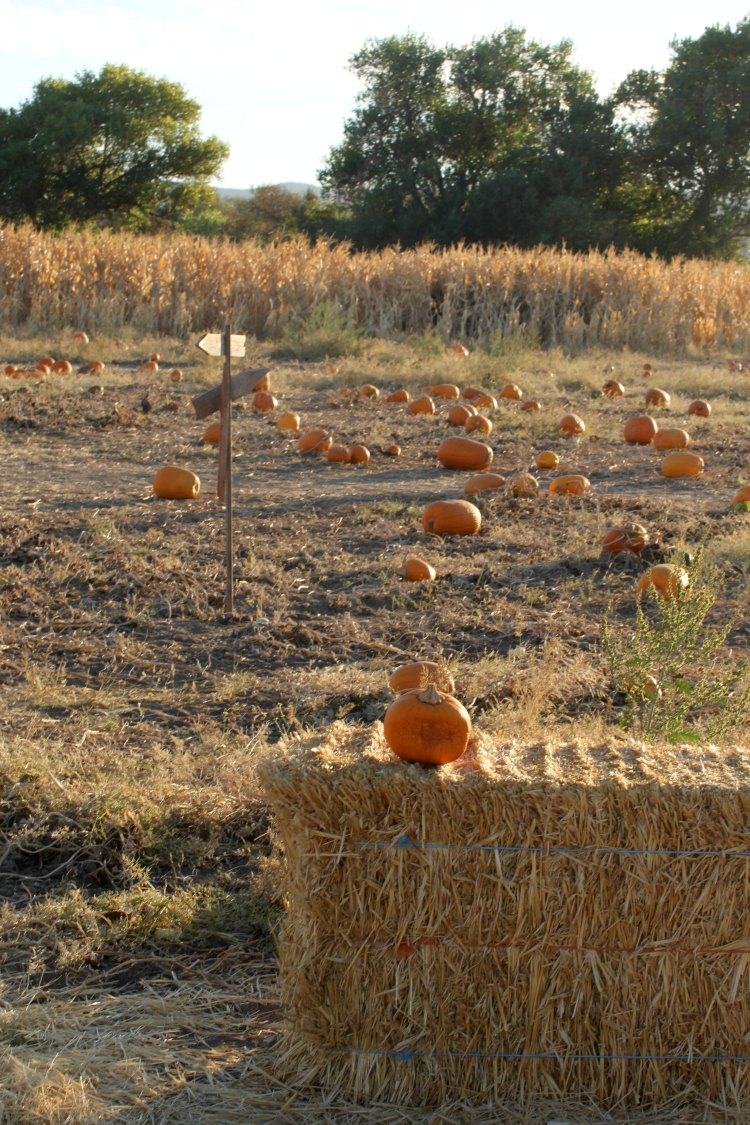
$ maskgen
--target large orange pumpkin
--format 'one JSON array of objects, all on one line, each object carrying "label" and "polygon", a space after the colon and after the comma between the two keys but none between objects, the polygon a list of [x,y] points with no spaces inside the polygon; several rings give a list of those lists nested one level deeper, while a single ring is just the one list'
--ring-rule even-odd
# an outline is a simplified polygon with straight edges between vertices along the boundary
[{"label": "large orange pumpkin", "polygon": [[523,397],[523,391],[517,384],[509,383],[504,386],[499,392],[499,398],[521,401]]},{"label": "large orange pumpkin", "polygon": [[449,409],[447,417],[450,424],[457,427],[462,427],[466,425],[470,418],[476,416],[477,413],[474,407],[467,404],[456,404]]},{"label": "large orange pumpkin", "polygon": [[487,436],[492,432],[493,425],[490,419],[483,415],[475,414],[469,418],[465,426],[467,432],[479,431],[482,435]]},{"label": "large orange pumpkin", "polygon": [[637,444],[646,445],[651,443],[658,429],[658,425],[652,417],[645,415],[628,419],[625,424],[623,432],[624,440],[631,444]]},{"label": "large orange pumpkin", "polygon": [[426,532],[443,536],[457,535],[461,536],[478,534],[481,528],[481,513],[475,505],[465,500],[433,501],[425,507],[422,517],[423,528]]},{"label": "large orange pumpkin", "polygon": [[363,464],[369,462],[371,457],[369,449],[363,443],[354,443],[349,448],[351,462],[357,464]]},{"label": "large orange pumpkin", "polygon": [[493,409],[491,410],[497,409],[498,404],[496,398],[491,394],[482,392],[482,393],[473,399],[473,404],[476,408]]},{"label": "large orange pumpkin", "polygon": [[471,732],[471,719],[463,705],[453,697],[430,686],[426,690],[416,689],[400,693],[388,708],[384,718],[384,736],[389,746],[398,757],[410,762],[435,766],[450,763],[460,757],[466,749]]},{"label": "large orange pumpkin", "polygon": [[407,403],[411,401],[411,396],[408,390],[404,388],[400,388],[395,390],[387,395],[385,401],[388,402],[402,402]]},{"label": "large orange pumpkin", "polygon": [[349,449],[342,445],[336,444],[332,444],[325,453],[327,462],[349,464],[351,461],[351,455]]},{"label": "large orange pumpkin", "polygon": [[695,416],[708,418],[711,414],[712,410],[711,404],[704,400],[694,400],[688,408],[688,413]]},{"label": "large orange pumpkin", "polygon": [[442,383],[427,388],[427,393],[436,397],[448,399],[458,399],[460,396],[460,389],[456,384]]},{"label": "large orange pumpkin", "polygon": [[422,395],[407,404],[407,411],[412,414],[435,415],[435,404],[431,397],[427,395]]},{"label": "large orange pumpkin", "polygon": [[449,437],[444,440],[439,447],[437,457],[443,466],[450,469],[457,469],[480,470],[485,468],[492,462],[494,454],[490,446],[470,438],[460,437]]},{"label": "large orange pumpkin", "polygon": [[156,472],[153,482],[153,489],[156,496],[169,499],[191,499],[196,497],[200,490],[200,480],[196,474],[188,470],[174,466],[166,466]]},{"label": "large orange pumpkin", "polygon": [[258,391],[253,394],[251,401],[252,410],[256,412],[271,412],[275,410],[278,405],[278,401],[270,392],[264,391]]},{"label": "large orange pumpkin", "polygon": [[332,444],[332,437],[324,429],[314,429],[301,435],[296,444],[297,450],[301,452],[322,452],[330,448]]}]

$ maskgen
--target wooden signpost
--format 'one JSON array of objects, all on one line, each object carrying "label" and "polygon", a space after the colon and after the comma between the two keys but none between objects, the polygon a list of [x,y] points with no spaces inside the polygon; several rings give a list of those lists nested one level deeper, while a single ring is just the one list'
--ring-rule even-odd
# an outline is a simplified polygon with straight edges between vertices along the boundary
[{"label": "wooden signpost", "polygon": [[231,402],[251,392],[258,380],[268,372],[268,368],[248,369],[239,373],[233,377],[231,373],[231,358],[245,356],[245,335],[232,335],[228,323],[223,333],[205,335],[196,345],[209,356],[224,357],[222,384],[194,397],[192,402],[198,418],[202,419],[219,410],[221,421],[217,491],[218,498],[225,501],[226,577],[225,611],[230,617],[233,613],[233,555],[232,544],[233,522],[232,475],[232,429]]}]

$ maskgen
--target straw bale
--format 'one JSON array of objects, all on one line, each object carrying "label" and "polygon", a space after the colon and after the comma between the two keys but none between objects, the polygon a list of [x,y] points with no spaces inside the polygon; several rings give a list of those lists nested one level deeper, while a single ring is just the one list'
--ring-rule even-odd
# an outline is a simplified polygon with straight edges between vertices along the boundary
[{"label": "straw bale", "polygon": [[[622,740],[599,746],[492,744],[480,736],[470,768],[424,769],[398,761],[386,750],[380,725],[367,729],[337,724],[325,741],[301,736],[271,751],[260,766],[262,783],[276,815],[287,859],[287,911],[280,946],[281,991],[287,1020],[282,1072],[345,1091],[352,1099],[435,1106],[456,1097],[470,1104],[497,1098],[520,1102],[532,1096],[587,1098],[603,1108],[664,1105],[675,1096],[705,1105],[750,1105],[750,1067],[743,1060],[750,1055],[750,860],[725,852],[750,852],[750,751],[685,748],[651,751]],[[404,837],[426,847],[393,846]],[[722,854],[669,855],[670,851]]]}]

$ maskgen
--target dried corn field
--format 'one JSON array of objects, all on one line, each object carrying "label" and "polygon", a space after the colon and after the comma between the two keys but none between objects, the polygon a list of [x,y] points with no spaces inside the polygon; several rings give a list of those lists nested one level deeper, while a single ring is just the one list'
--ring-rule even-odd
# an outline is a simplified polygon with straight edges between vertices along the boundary
[{"label": "dried corn field", "polygon": [[717,351],[750,352],[750,268],[741,265],[677,260],[671,264],[632,253],[574,253],[551,250],[482,249],[471,247],[352,253],[348,247],[292,241],[264,246],[254,243],[232,244],[189,236],[152,236],[86,232],[52,235],[25,228],[0,227],[0,330],[55,331],[72,326],[96,333],[121,333],[124,329],[182,337],[219,326],[229,317],[236,330],[267,339],[278,338],[325,304],[351,328],[379,338],[436,331],[441,338],[493,343],[516,336],[575,354],[588,347],[627,348],[663,355],[705,354]]},{"label": "dried corn field", "polygon": [[[220,361],[203,358],[190,341],[144,333],[132,315],[119,338],[75,342],[65,324],[92,328],[84,307],[58,297],[48,265],[51,328],[38,340],[2,329],[0,359],[19,370],[0,379],[0,442],[5,470],[0,536],[0,895],[0,1121],[5,1125],[196,1123],[484,1123],[602,1125],[600,1112],[563,1098],[504,1108],[449,1102],[437,1109],[384,1103],[365,1107],[274,1072],[281,1018],[273,934],[279,918],[282,856],[256,770],[259,751],[291,736],[323,741],[330,730],[373,731],[389,705],[388,671],[413,656],[446,660],[484,741],[498,755],[525,745],[532,756],[551,744],[581,755],[632,746],[618,725],[624,706],[602,658],[600,623],[605,612],[625,638],[634,625],[634,587],[646,561],[601,556],[601,538],[609,526],[637,519],[650,531],[652,561],[681,558],[702,543],[722,583],[712,620],[733,624],[728,643],[739,661],[749,653],[750,539],[748,517],[729,508],[735,489],[750,479],[748,380],[739,345],[712,358],[658,359],[652,351],[525,352],[513,363],[480,347],[464,358],[427,348],[423,340],[367,340],[336,361],[276,361],[274,341],[250,340],[248,363],[268,366],[279,405],[345,443],[365,441],[373,455],[366,465],[342,465],[295,452],[293,439],[243,401],[234,408],[236,613],[231,621],[222,616],[222,507],[215,495],[217,448],[206,444],[189,399],[217,381]],[[555,449],[563,471],[587,473],[593,489],[583,498],[549,495],[550,472],[538,472],[540,495],[520,498],[505,490],[480,498],[483,533],[468,540],[426,537],[420,522],[427,501],[463,495],[465,474],[439,468],[435,450],[449,431],[444,404],[431,416],[410,416],[401,404],[360,397],[362,383],[417,392],[438,381],[497,389],[511,378],[541,405],[534,413],[507,399],[489,411],[494,467],[506,476],[533,468],[538,449]],[[707,470],[695,480],[664,481],[655,449],[624,446],[621,427],[657,381],[673,395],[658,419],[687,427]],[[132,276],[158,271],[137,255],[149,246],[173,285],[177,252],[219,253],[207,242],[79,238],[67,247],[130,248]],[[152,495],[153,471],[168,463],[191,467],[203,480],[197,501],[169,503]],[[439,575],[433,583],[405,583],[397,571],[411,552],[426,552]],[[326,265],[365,268],[343,252],[319,250],[320,297]],[[556,424],[571,409],[586,420],[582,438],[563,439]],[[71,360],[72,375],[34,374],[42,355]],[[691,1120],[742,1122],[737,1110],[703,1106]],[[712,399],[713,417],[695,420],[686,409],[698,394]],[[270,272],[303,247],[282,247],[262,260]],[[211,265],[224,296],[241,273]],[[612,377],[626,385],[625,397],[611,400],[598,391]],[[355,309],[353,273],[333,298]],[[680,1107],[638,1121],[686,1121]],[[143,359],[160,351],[159,370],[144,368]],[[81,283],[80,298],[95,301],[97,291]],[[205,307],[206,324],[228,305]],[[415,254],[411,293],[420,292]]]}]

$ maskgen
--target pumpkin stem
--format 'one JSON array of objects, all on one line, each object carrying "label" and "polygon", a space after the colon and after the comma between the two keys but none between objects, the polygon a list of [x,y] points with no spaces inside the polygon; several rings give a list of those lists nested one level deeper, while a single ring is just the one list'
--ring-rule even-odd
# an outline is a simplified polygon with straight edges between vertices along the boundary
[{"label": "pumpkin stem", "polygon": [[440,693],[436,688],[434,684],[429,684],[425,689],[421,691],[419,697],[421,701],[432,704],[438,704],[442,702],[442,697]]}]

